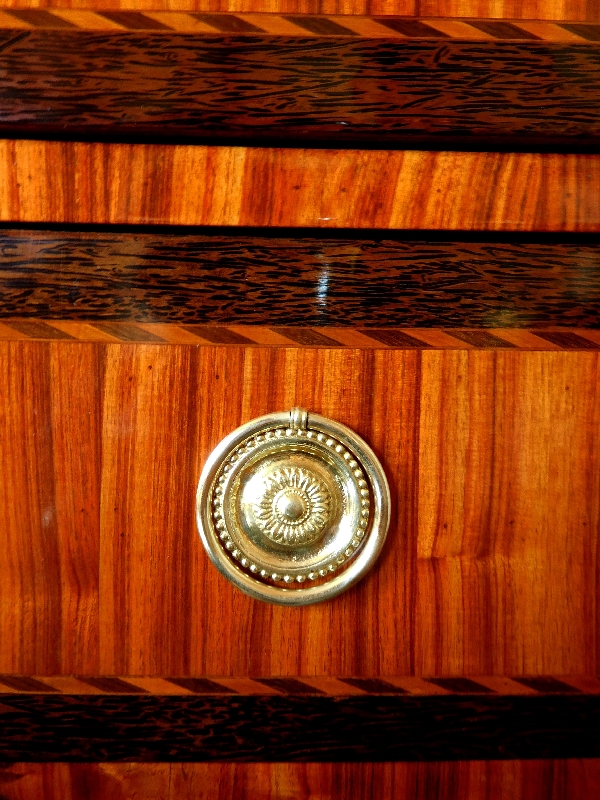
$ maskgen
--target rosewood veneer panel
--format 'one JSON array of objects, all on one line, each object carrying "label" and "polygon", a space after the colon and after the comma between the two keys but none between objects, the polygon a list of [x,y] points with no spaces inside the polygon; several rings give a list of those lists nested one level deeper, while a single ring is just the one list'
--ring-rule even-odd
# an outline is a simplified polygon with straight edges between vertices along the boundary
[{"label": "rosewood veneer panel", "polygon": [[[15,674],[235,676],[345,675],[368,678],[393,675],[594,674],[597,668],[596,552],[600,515],[600,380],[598,351],[420,350],[81,343],[65,342],[2,342],[2,506],[11,546],[2,550],[0,671]],[[365,581],[330,603],[299,609],[270,607],[240,594],[210,566],[194,527],[194,492],[202,462],[219,440],[241,422],[297,403],[350,425],[373,446],[391,477],[394,511],[388,543],[379,564]],[[66,480],[65,469],[79,471]]]},{"label": "rosewood veneer panel", "polygon": [[83,232],[0,230],[0,318],[15,318],[156,323],[302,326],[511,327],[597,327],[600,323],[600,246],[596,240],[572,238],[566,241],[530,237],[511,241],[443,241],[432,235],[429,240],[387,236],[277,236],[264,231],[247,234],[205,233]]},{"label": "rosewood veneer panel", "polygon": [[546,231],[600,231],[600,156],[575,154],[485,153],[361,150],[286,149],[177,145],[146,145],[0,140],[0,221],[12,222],[225,225],[349,228]]},{"label": "rosewood veneer panel", "polygon": [[585,800],[597,794],[600,783],[600,761],[591,759],[466,762],[304,764],[300,763],[250,764],[197,763],[193,764],[169,764],[165,763],[43,764],[17,763],[0,770],[3,779],[2,790],[6,800],[80,800],[82,789],[89,800],[127,800],[134,795],[141,800],[249,800],[259,797],[263,800],[312,800],[316,797],[325,797],[329,800],[373,800],[396,800],[407,797],[415,800],[458,800],[467,797],[471,800],[574,800]]},{"label": "rosewood veneer panel", "polygon": [[[96,32],[69,28],[0,31],[1,104],[0,131],[9,137],[62,138],[159,139],[311,146],[316,142],[357,147],[372,146],[447,149],[597,147],[600,142],[600,49],[596,43],[546,43],[524,30],[514,29],[515,40],[459,41],[415,21],[437,39],[366,39],[357,35],[313,38],[287,36],[218,34],[187,34],[169,31]],[[498,25],[492,22],[487,26],[492,37]],[[485,32],[487,23],[476,23]]]},{"label": "rosewood veneer panel", "polygon": [[0,550],[0,638],[5,668],[16,673],[30,673],[43,663],[49,672],[87,672],[98,664],[99,584],[98,579],[101,461],[101,353],[95,345],[84,345],[68,354],[56,348],[39,347],[33,344],[0,347],[0,502],[3,544]]}]

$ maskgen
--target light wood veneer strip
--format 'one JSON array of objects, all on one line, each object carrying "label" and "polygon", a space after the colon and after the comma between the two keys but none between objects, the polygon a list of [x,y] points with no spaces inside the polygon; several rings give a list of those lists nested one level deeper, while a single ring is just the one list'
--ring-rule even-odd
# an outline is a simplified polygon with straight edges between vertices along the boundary
[{"label": "light wood veneer strip", "polygon": [[179,145],[158,145],[4,140],[0,142],[0,221],[18,222],[286,226],[293,227],[537,231],[600,231],[600,155],[399,151],[259,148]]}]

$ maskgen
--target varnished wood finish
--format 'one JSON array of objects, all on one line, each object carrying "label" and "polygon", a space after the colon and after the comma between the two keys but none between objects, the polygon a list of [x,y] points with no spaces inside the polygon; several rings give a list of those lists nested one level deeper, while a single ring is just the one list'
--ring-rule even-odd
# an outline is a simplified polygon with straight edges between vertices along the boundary
[{"label": "varnished wood finish", "polygon": [[238,36],[264,34],[279,36],[329,37],[350,35],[371,38],[403,39],[410,38],[445,38],[485,40],[504,39],[524,40],[529,39],[563,42],[597,41],[600,36],[600,27],[591,23],[573,21],[560,24],[536,20],[457,19],[380,16],[330,15],[199,13],[183,13],[175,11],[152,11],[148,13],[129,10],[73,10],[64,8],[42,9],[38,8],[18,9],[4,6],[0,11],[0,28],[26,30],[31,28],[100,30],[114,32],[128,30],[176,31],[199,34],[229,33]]},{"label": "varnished wood finish", "polygon": [[55,13],[67,8],[77,9],[122,10],[129,11],[133,9],[155,12],[160,10],[214,12],[241,12],[243,16],[253,18],[256,13],[295,14],[354,15],[364,14],[439,17],[510,18],[560,20],[586,20],[597,23],[599,16],[597,0],[529,0],[525,3],[507,0],[405,0],[314,0],[309,3],[304,0],[167,0],[87,0],[4,0],[3,7],[16,9],[51,8]]},{"label": "varnished wood finish", "polygon": [[[86,344],[66,341],[1,343],[1,493],[6,547],[1,548],[0,672],[15,674],[234,676],[347,675],[370,678],[389,675],[594,674],[596,670],[596,548],[600,515],[600,368],[598,351],[428,350],[214,346],[191,347],[163,344]],[[202,462],[222,437],[247,419],[298,404],[349,425],[369,442],[383,462],[392,486],[393,514],[388,544],[374,571],[354,589],[329,603],[298,609],[274,607],[250,600],[232,587],[207,560],[194,526],[194,493]]]},{"label": "varnished wood finish", "polygon": [[336,327],[278,326],[269,328],[255,325],[236,325],[230,326],[194,324],[186,325],[155,323],[112,322],[56,320],[43,320],[32,318],[11,318],[0,321],[0,341],[56,341],[149,343],[205,346],[209,345],[318,348],[405,349],[467,350],[478,349],[541,351],[546,350],[600,350],[600,332],[595,329],[568,328],[536,329],[507,328],[479,329],[449,328],[445,330],[426,328],[367,327],[363,328]]},{"label": "varnished wood finish", "polygon": [[229,147],[145,145],[1,140],[0,145],[0,221],[38,222],[181,224],[468,230],[600,231],[600,155],[398,151],[314,150]]},{"label": "varnished wood finish", "polygon": [[527,237],[510,241],[442,240],[434,235],[424,238],[339,235],[277,236],[264,231],[243,234],[222,232],[212,234],[180,233],[30,231],[25,229],[0,231],[0,319],[27,317],[26,327],[33,333],[31,320],[113,321],[153,323],[303,326],[436,327],[596,327],[600,325],[600,246],[591,238],[558,240]]},{"label": "varnished wood finish", "polygon": [[[319,142],[330,146],[429,147],[436,149],[519,149],[599,147],[600,141],[600,49],[597,42],[547,43],[509,23],[472,22],[473,29],[504,38],[459,42],[419,22],[397,21],[396,26],[405,39],[363,38],[348,29],[345,36],[311,38],[232,33],[188,34],[163,30],[100,33],[69,28],[0,31],[0,69],[2,73],[0,133],[8,137],[63,138],[107,138],[114,140],[183,140],[219,143],[265,143],[312,146]],[[594,25],[581,30],[594,39]],[[410,38],[414,34],[439,38]]]},{"label": "varnished wood finish", "polygon": [[483,694],[508,697],[524,695],[542,697],[558,694],[573,694],[594,697],[600,696],[600,679],[588,676],[507,676],[441,677],[389,676],[384,679],[373,677],[365,678],[324,676],[264,677],[211,677],[69,676],[50,676],[0,675],[0,694],[3,701],[10,702],[10,697],[23,694],[30,695],[58,694],[77,697],[84,695],[126,695],[181,696],[200,695],[208,697],[226,695],[237,696],[322,696],[332,697],[396,695],[420,696],[471,696]]},{"label": "varnished wood finish", "polygon": [[597,794],[600,783],[600,761],[591,759],[467,762],[301,764],[297,763],[267,764],[146,764],[130,763],[86,764],[42,764],[18,763],[0,769],[0,784],[5,800],[104,800],[130,800],[134,796],[139,800],[279,800],[313,800],[320,797],[329,800],[397,800],[407,798],[414,800],[574,800],[588,800]]},{"label": "varnished wood finish", "polygon": [[[11,358],[9,349],[0,352],[2,410],[0,414],[0,483],[0,509],[4,519],[0,566],[0,637],[3,649],[12,652],[12,671],[29,671],[39,660],[47,664],[50,672],[88,672],[97,662],[99,585],[98,581],[100,477],[101,473],[99,392],[101,371],[96,347],[85,344],[71,355],[75,380],[64,370],[61,351],[36,348],[24,360]],[[9,606],[18,595],[21,608],[17,615]],[[34,633],[41,626],[54,633],[40,637]]]},{"label": "varnished wood finish", "polygon": [[0,750],[7,761],[290,761],[418,761],[468,759],[600,757],[600,696],[575,693],[499,696],[482,686],[478,693],[412,696],[395,692],[330,697],[317,692],[262,695],[123,695],[3,694],[0,698]]}]

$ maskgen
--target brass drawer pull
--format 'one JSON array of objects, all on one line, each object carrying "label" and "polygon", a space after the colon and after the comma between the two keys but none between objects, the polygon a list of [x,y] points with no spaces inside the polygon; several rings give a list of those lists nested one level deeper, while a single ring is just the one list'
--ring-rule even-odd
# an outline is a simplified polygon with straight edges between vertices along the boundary
[{"label": "brass drawer pull", "polygon": [[381,551],[388,529],[390,502],[388,484],[381,465],[367,444],[345,425],[295,407],[289,412],[269,414],[246,423],[223,439],[208,458],[199,481],[196,506],[198,527],[202,541],[213,563],[237,587],[256,599],[287,605],[303,605],[330,599],[356,583],[371,567]]}]

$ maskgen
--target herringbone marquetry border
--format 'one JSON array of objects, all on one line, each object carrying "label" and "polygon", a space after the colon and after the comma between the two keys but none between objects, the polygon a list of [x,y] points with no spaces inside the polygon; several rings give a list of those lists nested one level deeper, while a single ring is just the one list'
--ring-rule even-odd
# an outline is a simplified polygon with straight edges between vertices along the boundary
[{"label": "herringbone marquetry border", "polygon": [[528,330],[516,328],[490,329],[476,329],[341,327],[315,327],[184,325],[160,323],[115,322],[47,320],[21,318],[1,320],[0,325],[0,340],[62,341],[199,345],[333,348],[422,349],[467,349],[558,350],[600,350],[600,331],[587,329],[551,328],[546,330]]},{"label": "herringbone marquetry border", "polygon": [[75,10],[58,9],[0,9],[0,28],[7,29],[54,28],[73,28],[85,30],[108,31],[149,30],[202,34],[224,34],[246,35],[259,34],[312,37],[349,36],[369,38],[407,39],[424,38],[478,40],[537,40],[567,43],[600,41],[600,25],[583,22],[552,22],[537,20],[519,20],[393,17],[389,16],[374,17],[339,15],[316,16],[312,15],[283,15],[252,13],[246,14]]}]

